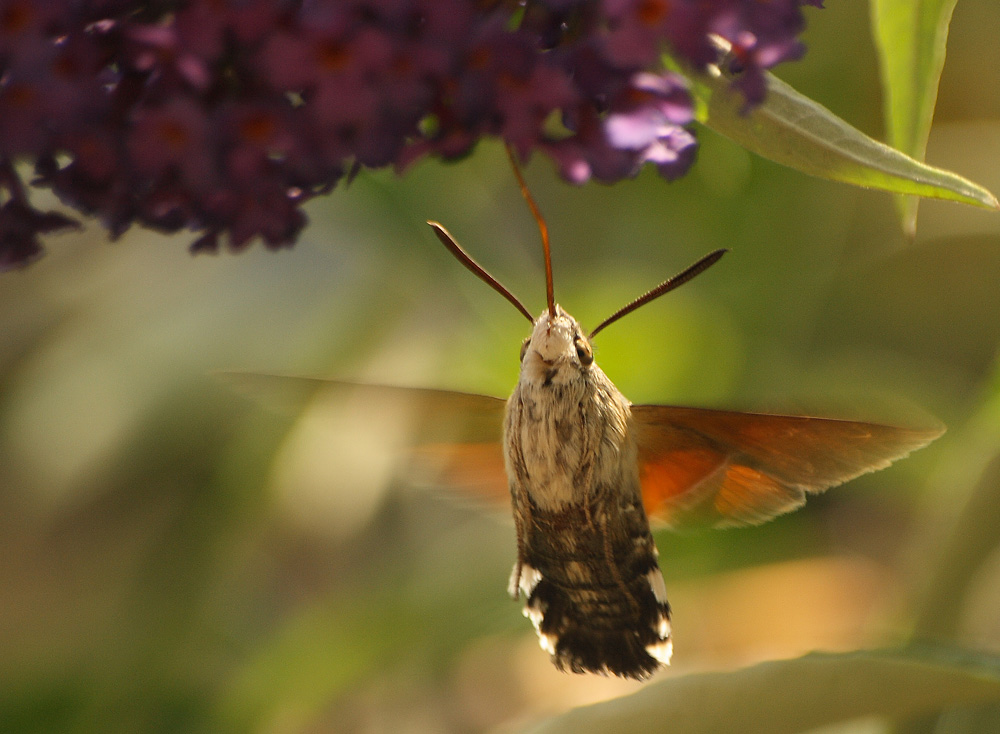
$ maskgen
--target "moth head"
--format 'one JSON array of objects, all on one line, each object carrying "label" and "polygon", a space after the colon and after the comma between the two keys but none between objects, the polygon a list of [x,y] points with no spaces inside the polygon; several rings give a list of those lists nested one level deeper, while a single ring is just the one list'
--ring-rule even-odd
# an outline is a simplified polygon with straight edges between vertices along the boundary
[{"label": "moth head", "polygon": [[526,373],[526,368],[534,365],[546,375],[545,384],[552,382],[555,366],[573,365],[578,373],[590,368],[595,363],[590,342],[599,331],[629,313],[686,282],[718,261],[726,251],[721,249],[707,255],[679,274],[665,281],[621,308],[603,321],[588,335],[584,335],[578,323],[554,301],[554,295],[551,256],[547,226],[522,176],[512,148],[507,143],[506,150],[522,194],[538,224],[542,242],[545,265],[547,310],[534,320],[526,307],[467,253],[461,247],[440,223],[427,221],[443,245],[467,268],[504,297],[534,325],[532,335],[521,344],[522,375]]},{"label": "moth head", "polygon": [[570,368],[575,372],[587,370],[594,364],[594,359],[592,347],[577,321],[556,304],[554,316],[547,309],[535,320],[532,333],[523,343],[521,349],[522,372],[544,375],[551,373],[552,369]]}]

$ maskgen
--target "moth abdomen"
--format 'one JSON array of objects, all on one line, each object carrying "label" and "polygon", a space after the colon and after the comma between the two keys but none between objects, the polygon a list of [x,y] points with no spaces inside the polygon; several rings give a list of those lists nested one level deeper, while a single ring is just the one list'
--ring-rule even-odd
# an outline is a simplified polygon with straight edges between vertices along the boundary
[{"label": "moth abdomen", "polygon": [[520,589],[526,597],[525,613],[536,627],[542,647],[549,652],[557,668],[576,673],[592,672],[644,679],[671,658],[670,611],[652,540],[647,528],[634,537],[623,533],[612,539],[601,526],[585,523],[585,512],[579,507],[560,512],[535,514],[532,531],[521,569]]}]

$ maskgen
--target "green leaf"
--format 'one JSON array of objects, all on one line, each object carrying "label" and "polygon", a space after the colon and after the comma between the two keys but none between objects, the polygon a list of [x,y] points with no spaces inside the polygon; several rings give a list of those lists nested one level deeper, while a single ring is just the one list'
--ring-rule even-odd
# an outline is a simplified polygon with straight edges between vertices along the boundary
[{"label": "green leaf", "polygon": [[942,486],[949,486],[949,496],[961,510],[954,519],[942,518],[939,511],[929,510],[927,519],[939,525],[943,522],[950,526],[935,545],[929,580],[924,586],[922,597],[917,603],[913,635],[915,639],[934,641],[953,641],[960,633],[963,616],[967,612],[969,592],[976,587],[981,570],[1000,546],[1000,416],[1000,363],[994,369],[989,396],[968,422],[956,431],[957,436],[943,465]]},{"label": "green leaf", "polygon": [[[939,81],[945,58],[947,37],[951,16],[957,0],[871,0],[873,34],[880,61],[888,141],[896,148],[919,160],[923,160],[936,101]],[[897,197],[897,203],[904,229],[910,236],[914,235],[919,200],[913,196]]]},{"label": "green leaf", "polygon": [[911,648],[892,651],[863,651],[839,654],[811,654],[797,659],[768,662],[732,672],[694,674],[650,684],[635,694],[579,709],[540,724],[534,734],[576,734],[587,731],[613,731],[617,734],[649,734],[652,723],[673,734],[702,734],[737,732],[744,734],[789,734],[866,716],[903,717],[938,711],[952,706],[1000,700],[1000,659],[980,655],[937,649]]},{"label": "green leaf", "polygon": [[744,113],[744,100],[725,76],[686,71],[700,109],[704,110],[703,122],[708,127],[761,156],[808,174],[836,181],[903,194],[912,194],[961,202],[987,208],[1000,209],[1000,204],[992,193],[957,174],[927,165],[867,136],[818,103],[803,95],[773,75],[767,74],[768,94],[764,102],[749,113]]}]

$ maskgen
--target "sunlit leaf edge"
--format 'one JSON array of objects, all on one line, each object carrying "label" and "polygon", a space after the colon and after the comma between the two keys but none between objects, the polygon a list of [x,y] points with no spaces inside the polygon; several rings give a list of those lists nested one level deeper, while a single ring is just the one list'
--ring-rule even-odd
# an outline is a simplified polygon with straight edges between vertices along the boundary
[{"label": "sunlit leaf edge", "polygon": [[889,192],[949,200],[992,209],[1000,209],[1000,203],[991,192],[955,173],[922,163],[893,148],[866,135],[817,102],[807,97],[773,75],[767,74],[768,93],[765,102],[746,113],[744,98],[731,86],[731,80],[721,74],[701,73],[684,70],[691,82],[699,119],[705,126],[727,137],[754,153],[799,171],[822,178]]}]

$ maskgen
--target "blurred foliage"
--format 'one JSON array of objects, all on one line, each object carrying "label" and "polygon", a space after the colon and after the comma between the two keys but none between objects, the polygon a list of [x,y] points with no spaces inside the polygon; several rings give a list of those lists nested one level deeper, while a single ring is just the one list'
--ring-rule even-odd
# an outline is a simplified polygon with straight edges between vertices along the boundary
[{"label": "blurred foliage", "polygon": [[[450,259],[423,221],[435,218],[534,311],[545,301],[537,234],[497,145],[457,165],[421,164],[402,177],[366,175],[311,207],[312,226],[294,250],[192,258],[154,234],[136,233],[109,245],[98,230],[51,239],[48,258],[3,278],[0,294],[0,732],[511,732],[574,706],[635,691],[640,684],[557,673],[504,588],[514,555],[513,528],[507,516],[408,486],[389,438],[392,415],[273,415],[233,394],[209,374],[218,368],[322,374],[504,394],[515,384],[524,319]],[[842,652],[840,674],[801,693],[784,685],[762,689],[761,711],[797,711],[824,685],[857,686],[849,661],[917,638],[945,650],[971,649],[994,666],[1000,650],[1000,496],[995,458],[1000,452],[999,217],[951,203],[924,202],[915,242],[903,241],[889,196],[806,177],[753,156],[706,130],[699,160],[690,176],[669,186],[652,174],[612,187],[569,188],[543,163],[526,171],[553,234],[557,299],[586,326],[717,246],[732,250],[711,272],[599,335],[597,360],[631,400],[822,414],[919,424],[932,414],[950,427],[945,437],[902,463],[814,499],[801,511],[758,529],[656,536],[675,614],[676,660],[660,684],[696,685],[699,672],[726,670],[820,650]],[[956,7],[927,161],[1000,190],[1000,76],[996,37],[1000,8],[993,0],[969,0]],[[881,137],[879,78],[864,7],[844,2],[812,15],[807,59],[782,71],[784,79],[872,136]],[[986,704],[902,723],[870,717],[928,709],[850,709],[864,719],[822,731],[882,732],[893,726],[952,734],[1000,729],[999,710]],[[645,732],[670,727],[651,714]]]},{"label": "blurred foliage", "polygon": [[[914,648],[896,651],[864,651],[836,654],[812,654],[789,660],[769,661],[734,672],[694,674],[650,685],[638,693],[572,711],[531,730],[539,734],[571,733],[584,730],[642,734],[648,730],[650,721],[670,721],[670,730],[678,734],[737,730],[746,734],[789,734],[872,715],[905,716],[949,706],[995,700],[1000,682],[1000,671],[995,660],[984,656],[950,654],[931,649]],[[772,694],[779,689],[793,705]]]}]

